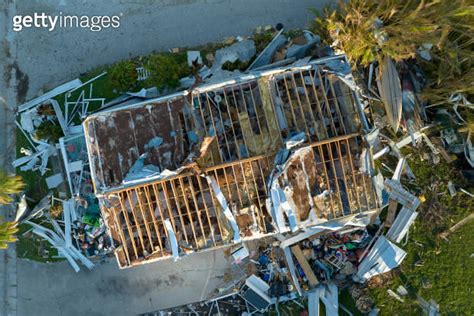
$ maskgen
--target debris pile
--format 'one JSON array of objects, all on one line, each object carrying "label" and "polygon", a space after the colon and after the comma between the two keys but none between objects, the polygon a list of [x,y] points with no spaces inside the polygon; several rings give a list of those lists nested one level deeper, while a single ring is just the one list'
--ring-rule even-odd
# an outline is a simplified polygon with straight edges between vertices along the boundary
[{"label": "debris pile", "polygon": [[[19,167],[23,171],[38,171],[44,176],[49,169],[55,173],[45,179],[48,189],[56,191],[53,196],[52,191],[46,196],[30,211],[27,206],[26,200],[18,206],[17,221],[27,223],[35,227],[33,231],[41,236],[48,236],[48,240],[58,251],[60,256],[65,257],[77,272],[79,267],[74,260],[78,260],[84,263],[90,269],[94,263],[86,259],[108,254],[112,251],[110,239],[106,233],[106,226],[100,218],[100,211],[97,199],[94,192],[84,135],[81,123],[84,118],[93,111],[103,107],[105,98],[98,98],[93,96],[93,82],[106,74],[102,74],[84,83],[77,79],[64,84],[24,104],[19,106],[17,126],[30,145],[30,148],[22,148],[21,151],[25,156],[19,158],[12,163],[14,167]],[[45,217],[47,222],[54,221],[55,232],[32,221]],[[62,221],[58,222],[53,218],[54,211],[59,211],[54,217],[60,217],[62,212]],[[62,184],[66,178],[68,188]],[[64,232],[57,230],[63,225]],[[55,157],[54,161],[50,161],[49,157]],[[64,100],[61,105],[58,100]],[[70,102],[71,97],[76,100]]]},{"label": "debris pile", "polygon": [[[295,265],[298,272],[298,278],[302,284],[303,291],[309,289],[308,284],[316,284],[320,282],[326,283],[332,280],[342,284],[348,279],[352,279],[352,276],[357,272],[357,268],[364,252],[372,237],[368,233],[366,229],[362,229],[346,233],[333,233],[317,238],[311,240],[307,239],[291,247],[293,255],[298,263]],[[305,269],[306,261],[312,270]]]}]

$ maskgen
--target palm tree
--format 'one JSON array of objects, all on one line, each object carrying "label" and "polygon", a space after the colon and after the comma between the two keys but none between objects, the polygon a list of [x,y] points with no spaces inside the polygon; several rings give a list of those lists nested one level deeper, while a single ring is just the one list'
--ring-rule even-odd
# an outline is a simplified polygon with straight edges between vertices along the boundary
[{"label": "palm tree", "polygon": [[[13,175],[8,175],[4,171],[0,171],[0,204],[9,204],[13,202],[13,199],[10,195],[19,193],[23,189],[25,185],[21,177]],[[5,249],[8,247],[8,243],[17,241],[15,234],[18,230],[17,223],[13,222],[2,222],[0,225],[0,249]]]},{"label": "palm tree", "polygon": [[17,241],[16,240],[15,233],[18,232],[18,227],[17,227],[15,222],[3,222],[5,223],[0,223],[0,249],[7,249],[8,247],[8,243]]},{"label": "palm tree", "polygon": [[7,175],[4,171],[0,171],[0,204],[8,204],[14,201],[10,195],[19,193],[24,188],[25,184],[20,176],[11,175]]}]

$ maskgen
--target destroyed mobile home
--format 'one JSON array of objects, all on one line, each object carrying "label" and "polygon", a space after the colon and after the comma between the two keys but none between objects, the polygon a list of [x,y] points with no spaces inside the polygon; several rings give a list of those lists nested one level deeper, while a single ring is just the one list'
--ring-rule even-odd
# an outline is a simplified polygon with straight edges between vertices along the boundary
[{"label": "destroyed mobile home", "polygon": [[[49,156],[59,155],[63,161],[70,199],[59,200],[63,207],[63,221],[48,219],[54,229],[48,229],[29,220],[50,206],[49,195],[27,216],[16,216],[31,225],[34,233],[49,241],[77,272],[79,260],[89,269],[94,265],[90,258],[114,252],[120,269],[164,259],[180,257],[225,246],[241,247],[233,255],[237,264],[252,257],[246,248],[248,242],[261,241],[268,236],[277,241],[271,251],[280,254],[277,260],[259,260],[259,270],[249,276],[240,268],[240,275],[226,291],[238,289],[239,296],[255,310],[262,311],[278,301],[291,300],[298,296],[308,298],[310,311],[317,313],[320,298],[328,311],[338,311],[337,286],[345,286],[348,282],[362,283],[374,276],[395,269],[407,254],[397,246],[406,236],[417,215],[419,199],[404,189],[400,182],[401,173],[412,174],[398,149],[421,138],[432,145],[421,129],[398,143],[381,149],[378,129],[374,128],[347,61],[344,55],[319,58],[304,57],[318,40],[314,33],[304,32],[307,45],[296,45],[277,61],[271,58],[286,39],[281,30],[244,73],[220,70],[223,63],[237,58],[248,61],[255,52],[250,41],[240,41],[216,53],[215,65],[210,69],[204,66],[195,78],[183,78],[188,90],[158,97],[156,89],[144,89],[138,93],[129,93],[109,103],[92,95],[92,80],[85,83],[75,80],[21,106],[19,128],[36,150],[13,162],[26,170],[37,169],[44,175]],[[50,114],[37,118],[38,108],[50,103],[64,135],[56,147],[35,138],[34,129]],[[374,160],[391,151],[400,158],[392,180],[375,173]],[[397,107],[393,104],[393,111],[388,111],[394,129],[407,124],[401,122]],[[68,101],[71,92],[89,84],[89,92],[81,91],[76,101]],[[381,87],[394,78],[387,76],[379,78],[381,95],[391,95]],[[380,210],[388,204],[388,215],[384,223],[379,223]],[[50,180],[52,189],[63,182],[59,172]],[[64,107],[51,98],[66,92]],[[93,112],[89,106],[98,103]]]},{"label": "destroyed mobile home", "polygon": [[303,65],[250,73],[237,79],[211,85],[203,85],[181,93],[141,103],[100,112],[87,118],[84,123],[93,183],[100,200],[103,215],[116,246],[116,256],[121,268],[162,258],[173,257],[280,232],[294,231],[346,216],[379,210],[379,203],[370,174],[360,171],[365,168],[367,153],[361,132],[366,120],[357,95],[346,82],[350,77],[350,70],[344,56],[336,56]]}]

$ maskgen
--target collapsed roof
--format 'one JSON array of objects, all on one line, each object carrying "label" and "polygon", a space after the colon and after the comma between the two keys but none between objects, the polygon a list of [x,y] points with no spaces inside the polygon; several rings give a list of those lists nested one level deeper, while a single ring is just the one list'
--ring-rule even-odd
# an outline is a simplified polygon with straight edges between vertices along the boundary
[{"label": "collapsed roof", "polygon": [[370,175],[362,172],[361,167],[364,163],[364,144],[360,132],[366,123],[345,56],[334,56],[306,63],[260,72],[251,72],[236,79],[211,85],[201,85],[185,92],[132,105],[100,112],[87,118],[84,125],[94,187],[102,202],[102,212],[117,247],[116,254],[120,267],[126,267],[145,262],[211,248],[239,241],[243,238],[258,238],[276,232],[292,231],[344,216],[377,209],[379,205]]}]

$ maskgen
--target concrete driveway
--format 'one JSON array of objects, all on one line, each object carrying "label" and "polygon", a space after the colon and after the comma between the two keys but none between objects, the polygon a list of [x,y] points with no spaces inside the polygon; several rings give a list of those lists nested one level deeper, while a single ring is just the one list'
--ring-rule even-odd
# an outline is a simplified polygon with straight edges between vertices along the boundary
[{"label": "concrete driveway", "polygon": [[[18,104],[98,66],[129,57],[177,47],[192,46],[221,40],[225,37],[250,34],[255,26],[282,23],[288,28],[302,27],[313,17],[308,8],[322,8],[329,0],[95,0],[11,0],[0,2],[0,149],[0,166],[11,170],[10,162],[15,156],[15,135],[14,112]],[[0,251],[0,315],[49,315],[131,315],[201,300],[219,284],[228,264],[221,250],[213,251],[191,256],[176,262],[164,261],[120,271],[113,260],[90,271],[82,271],[76,275],[67,263],[49,265],[14,258],[15,249],[13,245],[8,251]],[[61,29],[50,32],[44,29],[26,29],[21,32],[12,32],[12,19],[14,15],[28,15],[36,12],[57,15],[61,12],[65,15],[121,15],[121,28],[92,32],[82,29]]]},{"label": "concrete driveway", "polygon": [[53,264],[40,264],[21,259],[17,260],[18,276],[17,315],[50,315],[79,316],[134,315],[205,299],[217,287],[223,283],[222,277],[228,265],[222,249],[184,258],[175,262],[171,259],[136,267],[131,269],[119,270],[114,259],[90,271],[82,270],[76,274],[65,262]]}]

